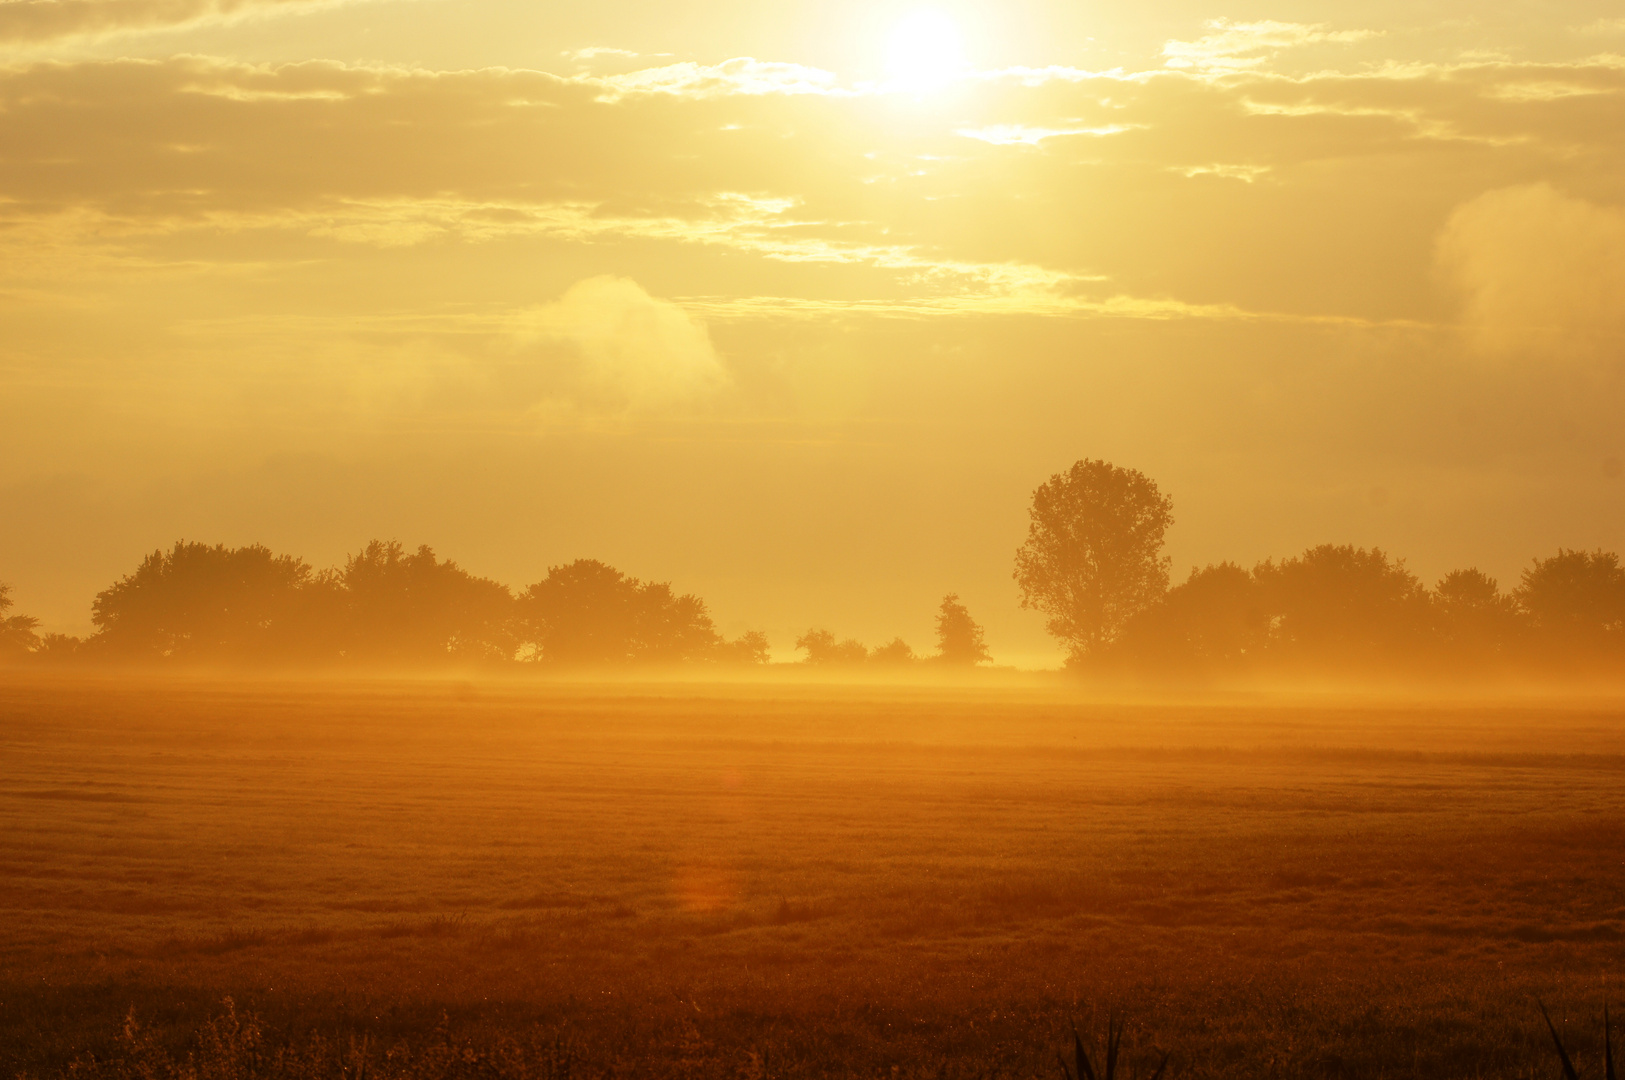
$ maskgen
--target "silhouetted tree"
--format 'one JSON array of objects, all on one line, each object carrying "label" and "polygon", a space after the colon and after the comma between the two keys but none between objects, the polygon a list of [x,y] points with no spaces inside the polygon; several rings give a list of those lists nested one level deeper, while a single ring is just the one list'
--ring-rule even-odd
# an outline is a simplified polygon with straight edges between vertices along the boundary
[{"label": "silhouetted tree", "polygon": [[1520,610],[1526,614],[1534,632],[1545,647],[1559,651],[1578,650],[1585,653],[1618,645],[1625,636],[1625,572],[1614,552],[1560,549],[1556,555],[1540,560],[1524,571],[1513,597]]},{"label": "silhouetted tree", "polygon": [[719,662],[727,664],[754,665],[768,664],[770,657],[770,649],[766,634],[760,631],[747,631],[735,640],[722,642],[716,647],[715,657]]},{"label": "silhouetted tree", "polygon": [[1418,579],[1404,568],[1403,560],[1392,561],[1380,550],[1327,544],[1312,548],[1295,558],[1258,564],[1252,575],[1260,591],[1261,606],[1270,620],[1269,649],[1281,657],[1336,665],[1366,663],[1375,658],[1416,658],[1429,633],[1428,595]]},{"label": "silhouetted tree", "polygon": [[518,598],[519,639],[534,648],[537,658],[560,664],[614,664],[632,661],[636,623],[637,582],[598,560],[578,560],[568,565],[552,567],[544,580],[529,586]]},{"label": "silhouetted tree", "polygon": [[399,542],[374,540],[347,561],[342,572],[318,582],[319,587],[336,588],[345,614],[343,649],[346,659],[367,663],[437,663],[451,661],[499,661],[512,659],[517,648],[511,625],[514,612],[513,597],[505,585],[471,575],[449,560],[441,561],[426,544],[409,554]]},{"label": "silhouetted tree", "polygon": [[688,662],[712,659],[766,661],[766,636],[749,634],[728,646],[716,631],[702,600],[690,594],[676,595],[666,583],[644,583],[596,560],[580,560],[550,569],[547,578],[530,586],[518,599],[519,637],[534,650],[537,658],[550,663],[582,666]]},{"label": "silhouetted tree", "polygon": [[942,600],[936,620],[938,644],[938,659],[943,663],[958,666],[973,666],[992,659],[984,643],[983,630],[971,617],[966,607],[960,602],[957,594],[949,594]]},{"label": "silhouetted tree", "polygon": [[868,658],[868,651],[862,643],[854,639],[838,641],[832,632],[820,629],[811,629],[795,641],[796,648],[807,652],[806,663],[814,665],[843,665],[860,664]]},{"label": "silhouetted tree", "polygon": [[637,583],[633,625],[632,660],[639,663],[672,664],[712,659],[723,642],[710,617],[704,602],[693,594],[675,595],[668,583]]},{"label": "silhouetted tree", "polygon": [[6,612],[14,606],[8,585],[0,583],[0,659],[19,657],[36,649],[40,642],[35,632],[39,621],[31,616],[19,615],[7,616]]},{"label": "silhouetted tree", "polygon": [[302,634],[309,597],[303,590],[315,580],[311,568],[296,557],[276,555],[260,544],[239,548],[180,541],[169,551],[154,551],[134,571],[97,595],[92,608],[96,647],[127,658],[163,658],[191,662],[255,662],[304,655],[307,643]]},{"label": "silhouetted tree", "polygon": [[917,658],[911,647],[902,638],[898,637],[885,645],[877,647],[870,652],[868,658],[871,663],[887,666],[906,666],[915,662]]},{"label": "silhouetted tree", "polygon": [[1252,574],[1234,563],[1223,563],[1192,570],[1186,582],[1169,590],[1160,601],[1135,616],[1126,627],[1118,643],[1120,655],[1137,665],[1213,671],[1253,663],[1266,641],[1271,622],[1263,610],[1261,591]]},{"label": "silhouetted tree", "polygon": [[1172,500],[1161,494],[1155,483],[1138,471],[1120,468],[1103,461],[1083,460],[1043,484],[1034,492],[1027,538],[1016,554],[1014,577],[1020,589],[1022,606],[1046,613],[1048,631],[1067,644],[1074,660],[1095,652],[1115,639],[1129,619],[1161,596],[1167,589],[1169,561],[1161,555],[1165,532],[1172,522]]},{"label": "silhouetted tree", "polygon": [[1432,595],[1435,630],[1445,654],[1451,661],[1488,660],[1502,656],[1515,640],[1519,629],[1517,604],[1513,598],[1501,592],[1497,581],[1475,568],[1451,571],[1435,585]]},{"label": "silhouetted tree", "polygon": [[42,636],[34,654],[40,661],[53,664],[73,662],[84,658],[86,654],[86,642],[78,637],[60,633],[51,633]]}]

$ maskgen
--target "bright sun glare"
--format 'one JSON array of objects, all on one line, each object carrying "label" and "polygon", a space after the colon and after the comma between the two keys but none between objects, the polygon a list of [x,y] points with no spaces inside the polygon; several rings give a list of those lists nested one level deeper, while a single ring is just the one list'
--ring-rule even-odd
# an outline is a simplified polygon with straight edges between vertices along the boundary
[{"label": "bright sun glare", "polygon": [[926,10],[917,12],[900,21],[893,29],[888,42],[887,72],[892,84],[912,90],[928,90],[941,87],[961,71],[964,61],[961,35],[958,26],[949,16],[936,11]]}]

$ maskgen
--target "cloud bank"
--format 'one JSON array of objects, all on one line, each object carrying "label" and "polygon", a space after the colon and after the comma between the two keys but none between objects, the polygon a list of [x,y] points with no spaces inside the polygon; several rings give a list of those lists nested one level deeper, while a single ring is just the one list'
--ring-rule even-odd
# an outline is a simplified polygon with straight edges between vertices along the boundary
[{"label": "cloud bank", "polygon": [[[0,71],[0,239],[14,276],[197,254],[199,243],[251,261],[297,237],[397,248],[439,243],[620,243],[718,253],[806,269],[787,301],[897,302],[900,310],[939,310],[950,301],[978,311],[1165,313],[1182,303],[1193,316],[1225,312],[1383,321],[1444,318],[1433,291],[1428,243],[1458,205],[1536,172],[1593,183],[1625,174],[1625,62],[1526,65],[1500,62],[1292,78],[1240,69],[1219,80],[1186,73],[1017,72],[987,77],[934,113],[894,109],[884,95],[838,88],[820,74],[746,61],[602,77],[505,70],[442,72],[318,63],[254,66],[184,58],[160,62],[48,63]],[[680,294],[714,299],[738,288],[693,276]]]},{"label": "cloud bank", "polygon": [[96,37],[119,33],[172,29],[267,14],[292,12],[330,6],[347,0],[0,0],[0,46],[36,46],[75,37]]}]

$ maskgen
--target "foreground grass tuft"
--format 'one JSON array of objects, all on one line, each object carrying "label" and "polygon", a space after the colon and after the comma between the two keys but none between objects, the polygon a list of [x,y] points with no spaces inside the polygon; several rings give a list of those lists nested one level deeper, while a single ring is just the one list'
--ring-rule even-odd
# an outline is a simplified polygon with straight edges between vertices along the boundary
[{"label": "foreground grass tuft", "polygon": [[[1537,1003],[1553,1043],[1560,1062],[1563,1080],[1579,1080],[1579,1073],[1543,1002],[1537,998]],[[1604,1080],[1616,1080],[1616,1075],[1611,1046],[1611,1023],[1606,1003],[1603,1009],[1603,1035],[1602,1059],[1604,1072]]]},{"label": "foreground grass tuft", "polygon": [[189,1049],[179,1052],[164,1046],[156,1036],[138,1023],[133,1011],[126,1017],[113,1051],[103,1057],[88,1053],[75,1059],[62,1071],[61,1080],[572,1080],[576,1060],[568,1043],[560,1037],[507,1037],[477,1041],[453,1037],[447,1018],[420,1043],[402,1041],[381,1051],[366,1035],[337,1041],[316,1034],[272,1044],[258,1016],[238,1009],[232,998],[226,998],[222,1012],[201,1025]]}]

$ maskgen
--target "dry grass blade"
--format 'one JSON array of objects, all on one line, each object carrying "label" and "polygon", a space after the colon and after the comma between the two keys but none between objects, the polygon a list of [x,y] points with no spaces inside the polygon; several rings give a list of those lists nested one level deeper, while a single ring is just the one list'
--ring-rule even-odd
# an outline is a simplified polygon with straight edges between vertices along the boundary
[{"label": "dry grass blade", "polygon": [[1095,1073],[1080,1036],[1074,1027],[1074,1046],[1077,1080],[1096,1080]]},{"label": "dry grass blade", "polygon": [[1616,1080],[1616,1076],[1611,1047],[1611,1026],[1609,1012],[1605,1001],[1604,1010],[1604,1050],[1605,1080]]},{"label": "dry grass blade", "polygon": [[1545,1020],[1561,1061],[1564,1080],[1578,1080],[1578,1075],[1567,1052],[1543,1003],[1537,998],[1537,1003]]},{"label": "dry grass blade", "polygon": [[[1103,1071],[1097,1074],[1089,1055],[1075,1026],[1073,1032],[1075,1068],[1069,1068],[1063,1055],[1057,1055],[1063,1075],[1068,1080],[1098,1080],[1117,1080],[1117,1069],[1125,1023],[1107,1016],[1107,1038],[1103,1061]],[[1167,1063],[1165,1054],[1152,1080],[1159,1080]]]}]

